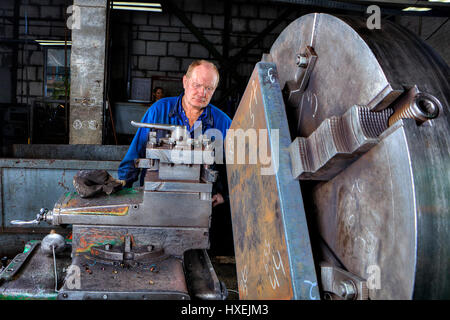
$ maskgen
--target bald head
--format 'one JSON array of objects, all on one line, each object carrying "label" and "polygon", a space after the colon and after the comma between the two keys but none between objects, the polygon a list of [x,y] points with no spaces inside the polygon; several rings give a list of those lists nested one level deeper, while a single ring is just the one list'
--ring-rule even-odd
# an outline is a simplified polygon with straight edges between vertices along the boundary
[{"label": "bald head", "polygon": [[219,82],[219,75],[217,69],[213,63],[203,60],[197,60],[190,65],[183,79],[184,94],[182,102],[184,107],[190,110],[192,108],[200,110],[206,107],[209,103]]},{"label": "bald head", "polygon": [[211,70],[216,74],[217,78],[216,88],[219,82],[219,73],[217,68],[214,63],[210,62],[206,60],[195,60],[190,64],[186,73],[186,77],[189,78],[192,76],[192,73],[195,68],[199,66],[203,66]]}]

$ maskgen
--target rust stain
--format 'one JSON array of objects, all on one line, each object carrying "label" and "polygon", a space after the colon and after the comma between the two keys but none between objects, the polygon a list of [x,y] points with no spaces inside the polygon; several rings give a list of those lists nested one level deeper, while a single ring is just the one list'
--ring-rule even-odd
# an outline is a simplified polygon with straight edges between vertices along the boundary
[{"label": "rust stain", "polygon": [[70,189],[61,182],[58,182],[58,186],[59,185],[68,191]]},{"label": "rust stain", "polygon": [[[293,290],[290,275],[290,269],[281,216],[280,205],[277,192],[270,192],[278,189],[274,175],[261,175],[262,164],[249,165],[235,164],[227,164],[227,172],[230,189],[230,200],[233,224],[233,230],[235,241],[236,264],[240,299],[293,299]],[[250,128],[258,129],[267,129],[258,76],[255,71],[250,80],[232,123],[231,129],[241,129],[245,131]],[[248,148],[245,154],[248,162]],[[250,193],[253,197],[247,197]]]},{"label": "rust stain", "polygon": [[105,207],[99,208],[87,208],[72,210],[63,214],[81,214],[79,215],[86,214],[109,215],[116,216],[124,216],[128,214],[129,209],[128,205],[123,207],[117,207],[103,208]]},{"label": "rust stain", "polygon": [[93,247],[100,246],[107,244],[115,245],[116,243],[121,241],[121,239],[114,235],[97,234],[93,233],[89,233],[81,236],[78,241],[78,246],[76,250],[77,253],[87,252],[91,251],[92,246]]},{"label": "rust stain", "polygon": [[[79,238],[76,244],[77,246],[76,252],[79,253],[90,252],[95,255],[99,253],[95,250],[90,250],[94,247],[101,246],[108,244],[115,245],[125,242],[125,234],[116,232],[109,232],[105,230],[98,228],[92,228],[82,234]],[[130,235],[130,238],[132,246],[137,246],[133,235]]]}]

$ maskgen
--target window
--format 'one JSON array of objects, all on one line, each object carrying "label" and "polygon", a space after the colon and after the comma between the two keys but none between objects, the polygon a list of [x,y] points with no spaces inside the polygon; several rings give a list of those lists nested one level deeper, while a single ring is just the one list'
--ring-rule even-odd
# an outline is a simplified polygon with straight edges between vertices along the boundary
[{"label": "window", "polygon": [[70,85],[70,49],[67,49],[67,63],[65,63],[65,48],[46,48],[45,60],[44,81],[44,88],[45,98],[55,100],[61,100],[65,99],[66,90],[66,86],[65,82],[67,81],[67,94],[69,97]]}]

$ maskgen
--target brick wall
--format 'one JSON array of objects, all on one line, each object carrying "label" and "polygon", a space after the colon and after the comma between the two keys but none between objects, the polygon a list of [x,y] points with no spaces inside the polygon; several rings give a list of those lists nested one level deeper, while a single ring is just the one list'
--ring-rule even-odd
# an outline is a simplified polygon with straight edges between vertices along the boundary
[{"label": "brick wall", "polygon": [[[161,13],[150,13],[134,12],[131,19],[132,27],[132,77],[150,77],[155,76],[182,77],[188,66],[194,59],[207,59],[219,66],[219,62],[198,40],[176,15],[165,12]],[[233,56],[257,36],[285,9],[281,6],[276,7],[262,4],[250,4],[244,1],[231,1],[231,12],[229,47],[229,56]],[[187,1],[176,1],[176,5],[193,24],[215,48],[223,56],[224,15],[224,1],[185,0]],[[253,47],[239,62],[234,68],[245,83],[250,76],[256,62],[260,60],[263,53],[268,52],[277,35],[297,16],[293,13],[291,17],[285,21]],[[177,94],[181,91],[181,82],[176,86],[169,87],[168,95]],[[215,95],[216,101],[221,95],[222,85]]]},{"label": "brick wall", "polygon": [[[22,40],[46,39],[63,40],[64,36],[65,21],[64,14],[66,8],[65,3],[70,2],[65,0],[30,0],[22,1],[19,10],[18,37]],[[18,103],[27,103],[31,104],[34,99],[42,96],[43,88],[43,81],[44,49],[38,45],[32,42],[27,44],[23,41],[17,43],[17,86],[16,95]],[[0,3],[0,39],[14,39],[14,7],[15,5],[13,0],[2,0]],[[13,64],[13,60],[14,46],[10,43],[0,42],[0,59],[3,67],[11,68]],[[6,82],[10,82],[10,79],[0,79]]]}]

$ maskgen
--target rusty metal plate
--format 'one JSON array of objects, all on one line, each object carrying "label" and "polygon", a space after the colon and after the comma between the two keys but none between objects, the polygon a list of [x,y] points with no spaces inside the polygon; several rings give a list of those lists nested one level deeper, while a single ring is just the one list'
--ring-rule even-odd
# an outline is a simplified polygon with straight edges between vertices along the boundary
[{"label": "rusty metal plate", "polygon": [[[275,64],[259,62],[255,68],[230,128],[234,130],[236,138],[233,138],[232,131],[228,131],[226,140],[227,154],[227,173],[229,185],[237,270],[240,299],[320,299],[300,186],[292,177],[288,146],[291,142],[284,105]],[[245,164],[238,164],[239,150],[231,146],[239,144],[231,142],[239,139],[238,128],[250,135],[254,132],[259,137],[258,143],[249,140],[245,142]],[[268,142],[266,156],[272,158],[272,166],[266,161],[256,161],[256,164],[249,164],[249,146],[255,147],[259,154],[264,151],[259,142]],[[261,129],[268,130],[266,136]],[[274,170],[269,171],[270,165]]]}]

